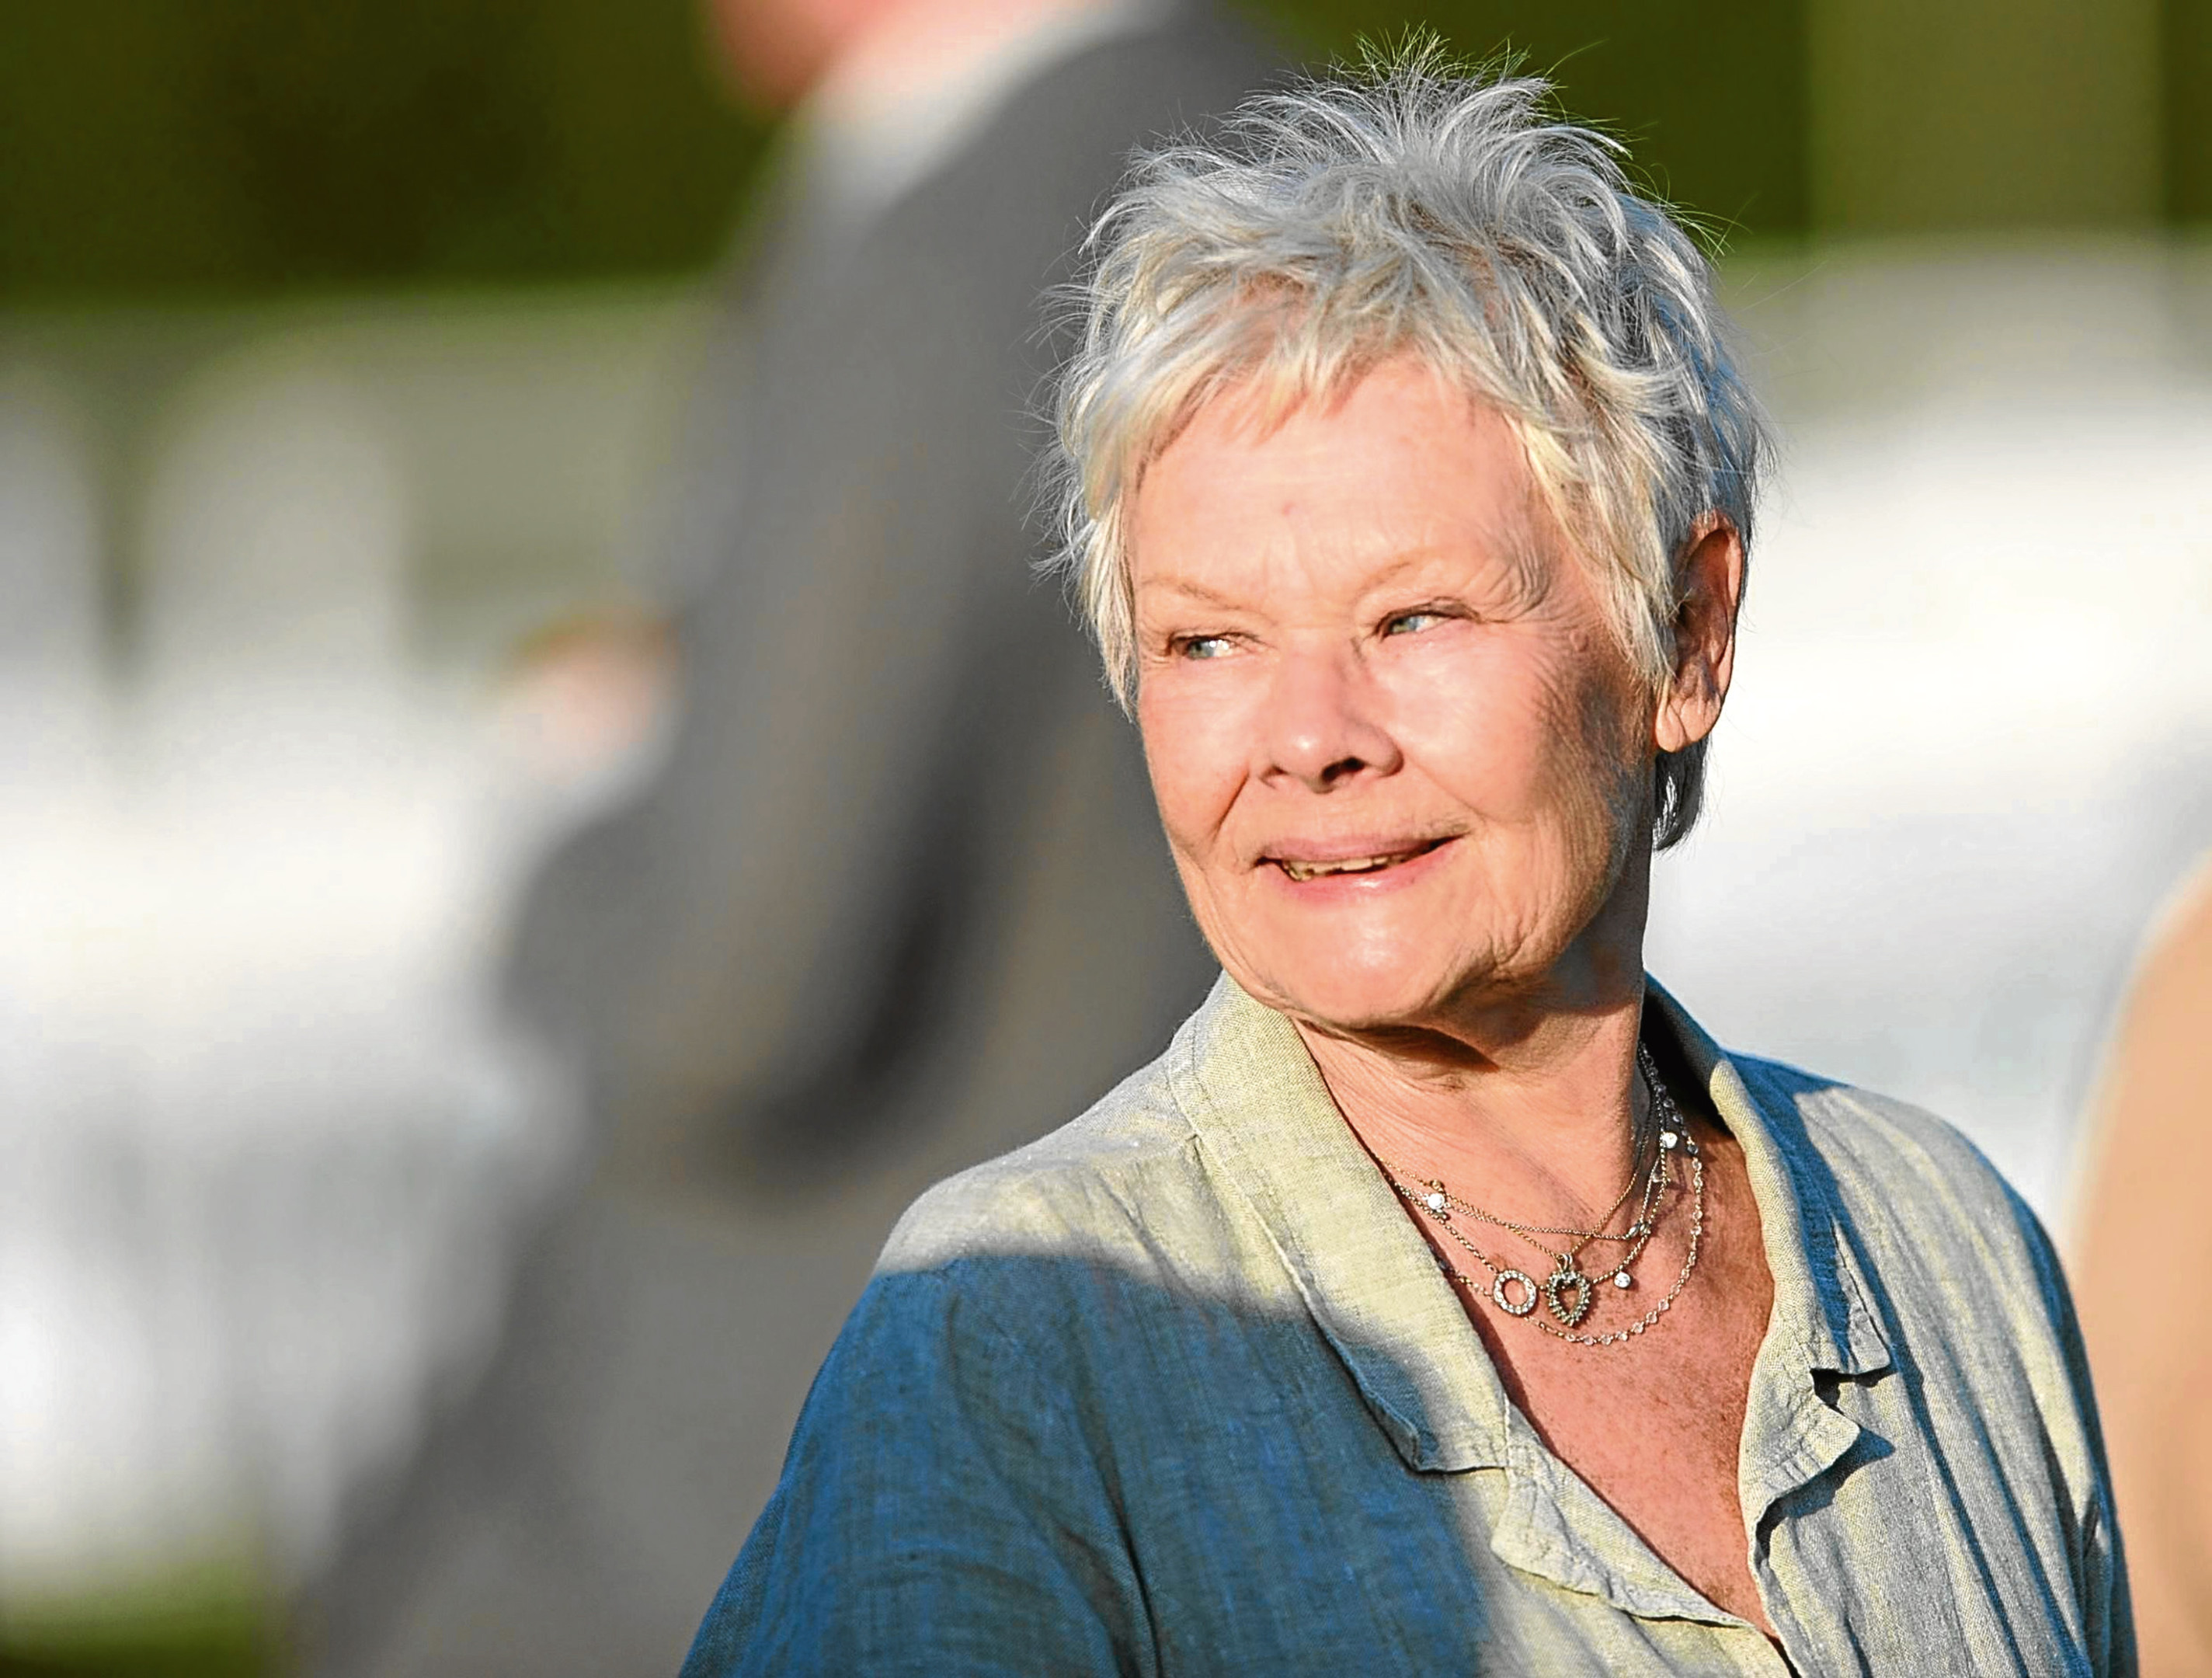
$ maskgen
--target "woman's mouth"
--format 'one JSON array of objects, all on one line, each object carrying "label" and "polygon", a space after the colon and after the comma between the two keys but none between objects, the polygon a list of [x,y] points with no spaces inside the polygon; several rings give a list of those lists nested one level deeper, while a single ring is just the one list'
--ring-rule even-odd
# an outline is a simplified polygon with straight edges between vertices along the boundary
[{"label": "woman's mouth", "polygon": [[1371,874],[1382,872],[1430,852],[1444,842],[1441,839],[1417,842],[1364,854],[1331,857],[1274,855],[1267,858],[1293,882],[1304,883],[1325,876]]}]

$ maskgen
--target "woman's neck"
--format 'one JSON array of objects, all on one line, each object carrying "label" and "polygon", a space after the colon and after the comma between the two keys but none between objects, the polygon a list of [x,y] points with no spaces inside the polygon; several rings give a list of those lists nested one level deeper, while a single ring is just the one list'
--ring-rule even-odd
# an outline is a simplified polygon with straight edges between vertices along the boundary
[{"label": "woman's neck", "polygon": [[1601,1216],[1632,1168],[1633,1140],[1650,1099],[1634,1073],[1643,1001],[1640,971],[1635,988],[1568,1009],[1477,1020],[1465,1030],[1373,1036],[1336,1034],[1302,1022],[1299,1030],[1340,1110],[1366,1149],[1400,1178],[1438,1178],[1493,1211],[1523,1222],[1576,1224]]}]

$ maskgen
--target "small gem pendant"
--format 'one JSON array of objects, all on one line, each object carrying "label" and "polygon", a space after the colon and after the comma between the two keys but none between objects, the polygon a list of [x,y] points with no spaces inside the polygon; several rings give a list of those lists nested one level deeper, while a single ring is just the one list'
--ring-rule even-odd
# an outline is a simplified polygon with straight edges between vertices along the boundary
[{"label": "small gem pendant", "polygon": [[[1492,1285],[1492,1298],[1500,1310],[1511,1316],[1523,1316],[1534,1310],[1540,1291],[1537,1284],[1526,1274],[1515,1269],[1506,1269],[1498,1273]],[[1517,1296],[1509,1291],[1508,1283],[1516,1284],[1520,1291]]]},{"label": "small gem pendant", "polygon": [[[1571,1255],[1560,1254],[1556,1268],[1542,1285],[1545,1300],[1554,1317],[1567,1328],[1576,1328],[1588,1314],[1593,1302],[1595,1290],[1591,1280],[1575,1269]],[[1571,1289],[1573,1296],[1571,1304],[1564,1296]]]}]

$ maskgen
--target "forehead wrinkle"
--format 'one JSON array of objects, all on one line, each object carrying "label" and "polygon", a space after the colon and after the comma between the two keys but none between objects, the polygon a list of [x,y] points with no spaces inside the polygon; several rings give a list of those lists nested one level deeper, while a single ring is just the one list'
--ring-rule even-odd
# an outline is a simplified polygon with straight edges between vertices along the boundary
[{"label": "forehead wrinkle", "polygon": [[[1324,575],[1341,564],[1352,574],[1346,579],[1357,599],[1387,592],[1448,572],[1451,576],[1439,581],[1447,587],[1465,570],[1466,557],[1454,544],[1431,542],[1407,547],[1366,563],[1355,552],[1315,553],[1304,543],[1293,544],[1296,552],[1249,556],[1267,573],[1285,562]],[[1510,581],[1510,593],[1516,604],[1530,605],[1547,595],[1555,580],[1555,559],[1530,520],[1519,516],[1503,525],[1488,521],[1476,527],[1474,556],[1479,562],[1499,562]],[[1265,605],[1245,592],[1212,586],[1194,576],[1173,570],[1145,574],[1137,592],[1152,603],[1168,598],[1228,611],[1247,611]]]}]

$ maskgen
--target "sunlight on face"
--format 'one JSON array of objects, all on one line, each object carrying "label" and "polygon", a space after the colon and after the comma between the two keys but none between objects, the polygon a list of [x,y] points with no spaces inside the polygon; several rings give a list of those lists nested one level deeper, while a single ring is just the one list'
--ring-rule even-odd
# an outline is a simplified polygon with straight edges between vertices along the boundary
[{"label": "sunlight on face", "polygon": [[1164,824],[1198,921],[1229,973],[1261,1000],[1322,1026],[1359,1031],[1434,1024],[1470,1003],[1569,1000],[1587,988],[1602,940],[1585,937],[1595,920],[1641,915],[1653,708],[1608,627],[1598,599],[1535,495],[1522,449],[1509,424],[1408,362],[1386,362],[1334,405],[1304,407],[1270,432],[1234,392],[1209,404],[1147,470],[1131,510],[1130,543],[1139,654],[1138,715]]}]

